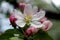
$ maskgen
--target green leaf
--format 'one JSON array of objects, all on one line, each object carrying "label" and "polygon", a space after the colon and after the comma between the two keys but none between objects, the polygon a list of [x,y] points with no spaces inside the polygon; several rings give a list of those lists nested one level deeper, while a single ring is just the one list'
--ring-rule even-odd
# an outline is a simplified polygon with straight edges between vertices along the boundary
[{"label": "green leaf", "polygon": [[19,32],[18,29],[10,29],[8,30],[4,33],[1,35],[0,36],[0,40],[5,40],[6,38],[6,40],[12,37],[14,37],[14,34],[19,34],[19,36],[23,36],[23,35],[20,30]]},{"label": "green leaf", "polygon": [[36,40],[54,40],[50,37],[52,36],[49,36],[47,32],[40,30],[39,31],[39,32],[33,35],[33,39]]},{"label": "green leaf", "polygon": [[11,37],[13,38],[9,38],[9,40],[23,40],[23,39],[16,37]]}]

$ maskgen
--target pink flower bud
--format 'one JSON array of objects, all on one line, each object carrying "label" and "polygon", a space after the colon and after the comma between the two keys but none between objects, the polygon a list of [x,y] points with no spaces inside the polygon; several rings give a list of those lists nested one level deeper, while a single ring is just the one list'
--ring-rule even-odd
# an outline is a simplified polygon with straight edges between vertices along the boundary
[{"label": "pink flower bud", "polygon": [[26,30],[25,34],[29,36],[29,35],[34,34],[38,32],[38,29],[34,27],[30,27]]},{"label": "pink flower bud", "polygon": [[25,3],[19,3],[19,8],[23,10],[25,6]]},{"label": "pink flower bud", "polygon": [[16,27],[16,23],[14,22],[18,19],[15,18],[15,16],[11,15],[9,19],[10,19],[10,22],[13,27]]},{"label": "pink flower bud", "polygon": [[48,19],[46,17],[42,17],[44,18],[40,19],[41,24],[42,23]]},{"label": "pink flower bud", "polygon": [[48,20],[43,22],[44,26],[41,28],[45,31],[49,30],[52,26],[52,22]]}]

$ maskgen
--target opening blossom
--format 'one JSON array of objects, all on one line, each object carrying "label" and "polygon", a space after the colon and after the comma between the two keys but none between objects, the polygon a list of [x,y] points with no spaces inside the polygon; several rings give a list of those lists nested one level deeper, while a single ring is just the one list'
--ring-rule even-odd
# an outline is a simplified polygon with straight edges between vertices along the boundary
[{"label": "opening blossom", "polygon": [[42,24],[44,24],[44,26],[42,28],[43,31],[45,31],[49,30],[52,26],[53,25],[51,21],[49,20],[44,21]]},{"label": "opening blossom", "polygon": [[41,28],[43,26],[40,22],[39,20],[45,16],[45,11],[41,10],[38,12],[37,11],[38,8],[36,6],[32,7],[30,4],[26,4],[24,9],[24,13],[23,13],[18,10],[14,10],[15,14],[16,19],[17,17],[16,23],[19,27],[23,28],[26,24],[32,26],[36,28]]},{"label": "opening blossom", "polygon": [[48,31],[52,26],[53,25],[52,22],[45,17],[43,17],[40,21],[43,25],[43,27],[41,29],[44,31]]}]

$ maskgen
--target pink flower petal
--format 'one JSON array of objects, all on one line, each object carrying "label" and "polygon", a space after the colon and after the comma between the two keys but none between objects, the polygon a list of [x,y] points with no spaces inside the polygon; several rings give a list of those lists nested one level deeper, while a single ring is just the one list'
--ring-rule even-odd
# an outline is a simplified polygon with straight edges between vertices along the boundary
[{"label": "pink flower petal", "polygon": [[44,18],[40,19],[41,24],[42,23],[48,19],[46,17],[42,17]]},{"label": "pink flower petal", "polygon": [[15,21],[17,20],[12,14],[9,19],[10,19],[10,22],[13,27],[17,26],[16,25]]},{"label": "pink flower petal", "polygon": [[34,27],[29,27],[26,31],[26,35],[29,35],[34,34],[38,32],[38,29]]},{"label": "pink flower petal", "polygon": [[25,3],[19,3],[19,8],[23,10],[25,6]]},{"label": "pink flower petal", "polygon": [[33,9],[31,4],[26,4],[24,10],[24,14],[27,15],[32,15],[33,13]]},{"label": "pink flower petal", "polygon": [[44,26],[41,28],[45,31],[49,30],[52,26],[52,22],[48,20],[42,23],[46,26]]}]

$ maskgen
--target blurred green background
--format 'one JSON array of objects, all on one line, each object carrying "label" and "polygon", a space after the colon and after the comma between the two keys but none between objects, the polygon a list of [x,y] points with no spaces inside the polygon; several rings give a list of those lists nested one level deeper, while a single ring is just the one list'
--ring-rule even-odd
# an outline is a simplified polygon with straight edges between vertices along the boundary
[{"label": "blurred green background", "polygon": [[53,25],[52,27],[48,32],[51,37],[55,39],[53,40],[60,40],[60,20],[50,19],[52,21]]}]

